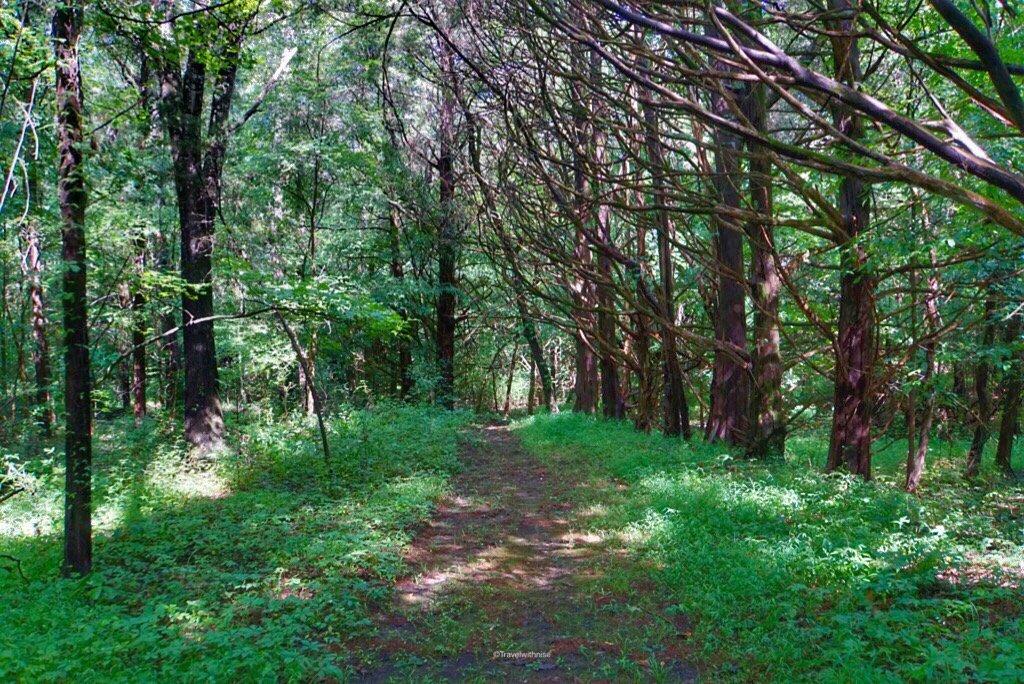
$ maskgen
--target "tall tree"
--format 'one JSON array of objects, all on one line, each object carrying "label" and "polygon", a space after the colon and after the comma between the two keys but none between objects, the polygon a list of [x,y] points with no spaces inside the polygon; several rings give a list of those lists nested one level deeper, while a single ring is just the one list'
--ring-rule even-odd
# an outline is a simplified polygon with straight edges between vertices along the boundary
[{"label": "tall tree", "polygon": [[[868,480],[871,475],[871,382],[874,360],[874,281],[867,264],[867,254],[862,241],[870,222],[869,188],[859,176],[848,174],[841,177],[838,202],[842,225],[840,248],[841,275],[838,328],[835,344],[835,381],[832,425],[827,470],[831,471],[843,468]],[[853,89],[862,79],[857,38],[856,10],[848,0],[831,0],[830,9],[837,18],[830,37],[837,80]],[[864,133],[862,118],[857,111],[840,101],[832,104],[834,126],[840,134],[853,141],[862,140]]]},{"label": "tall tree", "polygon": [[[741,206],[741,139],[725,128],[714,128],[714,167],[712,178],[715,206],[712,217],[715,246],[716,303],[715,310],[715,346],[709,415],[706,427],[706,437],[709,442],[721,441],[730,444],[741,444],[746,436],[749,395],[749,371],[747,367],[743,240],[744,231],[735,218]],[[724,119],[733,119],[736,92],[723,82],[711,91],[711,111]],[[724,71],[728,68],[717,59],[713,68]],[[717,29],[709,29],[709,36],[719,36]]]},{"label": "tall tree", "polygon": [[593,335],[596,328],[595,311],[598,306],[597,287],[592,278],[593,257],[586,232],[591,226],[593,214],[591,180],[587,167],[586,151],[591,144],[589,101],[585,84],[588,72],[588,62],[581,46],[573,45],[571,51],[573,78],[570,84],[573,128],[572,151],[573,193],[573,221],[575,229],[573,255],[575,260],[574,277],[571,287],[575,343],[575,361],[574,412],[595,413],[597,405],[599,385],[598,362]]},{"label": "tall tree", "polygon": [[436,310],[436,341],[439,377],[438,402],[446,408],[453,408],[455,399],[454,364],[456,332],[458,236],[459,230],[455,201],[456,108],[457,104],[454,55],[451,46],[441,37],[438,41],[438,61],[441,78],[439,115],[437,126],[438,145],[437,164],[439,191],[439,217],[437,231],[438,287]]},{"label": "tall tree", "polygon": [[1022,390],[1024,390],[1024,381],[1022,365],[1024,358],[1020,348],[1022,329],[1024,329],[1024,321],[1020,312],[1015,312],[1006,326],[1004,342],[1011,348],[1011,356],[1006,368],[1002,388],[1002,411],[995,458],[996,465],[1005,476],[1012,477],[1014,473],[1011,461],[1013,446],[1018,429]]},{"label": "tall tree", "polygon": [[[40,235],[38,223],[33,216],[27,222],[23,231],[24,249],[22,256],[22,271],[28,285],[32,334],[34,343],[32,357],[35,374],[36,393],[35,398],[35,418],[43,435],[49,435],[55,419],[51,401],[51,375],[48,324],[42,278],[43,262]],[[35,177],[37,162],[32,162],[30,173]]]},{"label": "tall tree", "polygon": [[[146,416],[147,406],[146,376],[147,372],[146,339],[146,296],[140,283],[136,282],[131,297],[131,355],[132,363],[131,390],[133,414],[137,424]],[[145,235],[142,231],[137,231],[132,243],[135,252],[136,280],[140,280],[146,267],[147,245]]]},{"label": "tall tree", "polygon": [[[190,446],[202,452],[217,448],[223,442],[224,425],[218,385],[218,366],[215,340],[212,259],[215,241],[215,224],[219,214],[223,172],[228,142],[233,133],[257,111],[270,88],[286,68],[294,50],[286,50],[280,66],[266,84],[260,96],[235,125],[229,121],[244,40],[253,28],[256,11],[247,7],[229,6],[204,13],[199,34],[211,40],[205,45],[190,31],[191,41],[180,42],[161,33],[154,35],[160,97],[159,112],[170,142],[181,242],[180,268],[185,287],[182,294],[182,345],[184,361],[185,437]],[[157,4],[169,15],[161,23],[173,23],[173,1]],[[208,88],[210,93],[205,131],[203,125],[204,105]]]},{"label": "tall tree", "polygon": [[992,364],[990,356],[996,329],[995,315],[996,305],[991,281],[987,281],[983,286],[985,290],[984,318],[978,357],[975,367],[974,378],[976,401],[974,415],[974,427],[971,444],[968,451],[965,475],[969,478],[977,475],[980,469],[984,449],[990,435],[990,423],[992,416],[992,399],[989,381]]},{"label": "tall tree", "polygon": [[[785,430],[782,401],[782,378],[783,370],[780,345],[779,302],[781,286],[775,242],[771,157],[767,148],[751,141],[748,145],[749,156],[748,191],[754,218],[746,223],[751,259],[751,290],[754,318],[752,349],[752,376],[750,402],[749,433],[747,440],[747,453],[759,458],[782,458],[785,448]],[[767,134],[768,125],[765,85],[757,82],[748,89],[744,103],[748,120],[755,130]]]},{"label": "tall tree", "polygon": [[55,7],[52,30],[56,71],[58,179],[58,201],[62,222],[65,391],[65,536],[63,570],[65,574],[86,574],[92,569],[92,526],[91,522],[92,414],[90,355],[88,339],[87,259],[85,226],[86,196],[82,150],[83,136],[82,112],[83,94],[78,46],[83,24],[83,12],[78,0],[64,0]]},{"label": "tall tree", "polygon": [[667,207],[669,201],[666,176],[668,169],[660,134],[660,124],[657,111],[645,100],[642,104],[648,160],[652,170],[652,192],[656,215],[657,242],[659,270],[659,289],[662,352],[661,352],[663,384],[662,419],[663,431],[666,436],[683,436],[690,439],[689,412],[679,358],[676,333],[673,328],[676,320],[677,310],[674,291],[675,281],[673,258],[674,229]]},{"label": "tall tree", "polygon": [[[598,278],[597,287],[597,323],[602,412],[606,418],[624,418],[625,406],[619,387],[618,361],[615,355],[618,347],[617,336],[616,305],[612,269],[612,260],[608,253],[612,243],[611,208],[606,201],[598,198],[603,192],[596,177],[605,166],[607,153],[608,136],[599,122],[603,117],[603,100],[593,96],[590,110],[592,139],[587,144],[593,151],[594,170],[590,188],[597,205],[595,214],[595,236],[600,245],[597,261]],[[602,86],[602,59],[596,51],[591,50],[589,54],[589,81],[591,87],[599,90]]]}]

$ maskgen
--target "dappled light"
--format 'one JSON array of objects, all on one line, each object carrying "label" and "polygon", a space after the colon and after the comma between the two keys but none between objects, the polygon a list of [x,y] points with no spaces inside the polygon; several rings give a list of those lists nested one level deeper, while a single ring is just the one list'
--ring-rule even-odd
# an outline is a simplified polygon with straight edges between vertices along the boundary
[{"label": "dappled light", "polygon": [[1024,13],[1006,0],[13,0],[0,6],[0,682],[369,682],[1024,682]]}]

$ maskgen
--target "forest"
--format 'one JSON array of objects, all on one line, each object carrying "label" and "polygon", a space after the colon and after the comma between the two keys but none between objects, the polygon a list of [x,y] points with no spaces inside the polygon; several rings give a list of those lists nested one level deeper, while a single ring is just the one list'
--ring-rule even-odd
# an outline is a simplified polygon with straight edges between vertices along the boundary
[{"label": "forest", "polygon": [[1024,6],[1004,0],[4,0],[0,23],[0,680],[17,682],[254,681],[633,681],[1024,682],[1024,449],[1019,438],[1024,379]]}]

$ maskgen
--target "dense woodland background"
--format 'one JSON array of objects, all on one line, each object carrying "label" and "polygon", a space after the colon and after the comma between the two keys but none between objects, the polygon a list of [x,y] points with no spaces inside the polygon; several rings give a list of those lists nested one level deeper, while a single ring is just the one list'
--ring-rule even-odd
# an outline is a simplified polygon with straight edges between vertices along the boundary
[{"label": "dense woodland background", "polygon": [[[224,513],[290,507],[280,493],[312,487],[315,515],[387,520],[395,531],[349,543],[388,550],[381,588],[399,574],[402,531],[426,515],[457,463],[456,434],[476,415],[552,414],[524,424],[524,442],[542,454],[567,449],[593,454],[593,462],[557,461],[565,469],[607,468],[625,482],[643,481],[645,469],[718,468],[723,480],[689,481],[687,493],[730,502],[733,478],[747,477],[767,508],[789,506],[773,487],[789,487],[825,527],[803,530],[818,554],[868,554],[864,572],[913,567],[924,587],[958,567],[957,605],[992,614],[984,625],[935,617],[928,591],[904,578],[867,589],[841,572],[798,580],[797,597],[833,582],[870,603],[850,612],[907,610],[909,623],[846,624],[869,666],[845,676],[1014,678],[1022,673],[1019,591],[1024,565],[1017,438],[1024,369],[1024,22],[1015,3],[881,0],[710,3],[516,0],[143,2],[18,0],[0,7],[0,380],[0,505],[5,591],[33,594],[19,606],[27,634],[39,631],[46,601],[79,606],[52,576],[61,537],[65,575],[102,571],[96,585],[128,597],[133,553],[164,538],[132,521],[199,492],[208,524],[219,497],[271,481],[289,484],[269,499],[229,499]],[[732,563],[736,579],[719,600],[734,601],[744,584],[784,592],[735,557],[694,550],[690,528],[658,548],[707,571]],[[802,661],[813,672],[843,665],[784,650],[807,636],[792,632],[779,643],[749,638],[764,673]],[[432,472],[408,500],[387,495],[390,479]],[[306,645],[293,676],[336,676]],[[46,654],[38,652],[7,668],[24,676],[50,670]],[[399,512],[352,513],[375,497],[409,504]],[[894,655],[877,656],[886,637],[925,633]],[[297,619],[268,651],[288,651],[305,623]],[[363,608],[348,565],[337,594]],[[819,595],[821,608],[794,607],[782,620],[843,604]],[[236,653],[234,677],[264,671]],[[708,519],[701,535],[744,535]],[[226,554],[239,530],[225,527],[215,548]],[[231,617],[203,624],[229,641]],[[40,591],[16,589],[32,570]],[[301,562],[317,564],[320,553],[304,547]],[[355,617],[336,636],[366,627]],[[915,651],[928,642],[939,665]],[[991,589],[997,609],[976,604]]]}]

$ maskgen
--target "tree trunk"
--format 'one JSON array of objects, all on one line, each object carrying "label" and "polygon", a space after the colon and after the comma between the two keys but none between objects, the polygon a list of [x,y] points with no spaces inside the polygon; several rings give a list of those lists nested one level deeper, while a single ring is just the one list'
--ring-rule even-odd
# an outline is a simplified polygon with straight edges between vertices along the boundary
[{"label": "tree trunk", "polygon": [[518,292],[515,295],[517,307],[519,311],[523,337],[527,343],[532,362],[540,379],[541,396],[543,405],[549,412],[554,412],[554,392],[551,372],[545,359],[542,345],[536,325],[531,316],[525,300],[525,295]]},{"label": "tree trunk", "polygon": [[[995,303],[990,292],[985,301],[984,312],[985,320],[982,336],[979,359],[975,367],[974,382],[977,399],[972,440],[967,457],[966,474],[968,478],[974,477],[979,473],[984,448],[989,438],[990,422],[992,413],[989,380],[991,369],[991,363],[987,355],[990,351],[995,339]],[[992,288],[989,282],[985,287]]]},{"label": "tree trunk", "polygon": [[598,361],[593,349],[594,345],[588,337],[594,335],[597,328],[595,313],[598,302],[596,285],[590,277],[593,267],[593,258],[585,231],[593,223],[592,193],[587,167],[586,152],[592,145],[591,123],[588,119],[590,102],[584,95],[582,82],[590,73],[582,46],[574,44],[572,48],[572,71],[581,79],[572,85],[574,142],[572,156],[574,221],[576,225],[574,248],[575,274],[571,289],[573,316],[576,325],[575,338],[575,361],[574,412],[593,414],[596,410],[599,390]]},{"label": "tree trunk", "polygon": [[132,330],[133,326],[131,308],[132,310],[132,298],[128,281],[118,284],[118,296],[120,308],[128,313],[129,320],[128,325],[127,337],[119,347],[121,358],[117,364],[117,385],[116,392],[121,404],[121,409],[124,414],[128,414],[132,407]]},{"label": "tree trunk", "polygon": [[315,330],[310,333],[310,338],[304,350],[304,354],[307,362],[298,364],[299,387],[303,412],[310,417],[314,416],[316,412],[316,402],[315,389],[317,380],[315,376],[316,372],[316,362],[318,338]]},{"label": "tree trunk", "polygon": [[89,573],[92,565],[91,503],[91,431],[92,413],[90,356],[88,342],[86,269],[87,265],[85,225],[86,197],[82,156],[82,88],[78,49],[83,17],[81,8],[76,0],[64,0],[54,11],[53,27],[56,74],[58,177],[58,200],[62,222],[63,289],[65,360],[65,535],[63,570],[65,575]]},{"label": "tree trunk", "polygon": [[508,418],[511,408],[511,392],[519,351],[519,347],[518,342],[514,345],[512,354],[510,359],[509,370],[506,383],[504,404],[502,413],[504,417]]},{"label": "tree trunk", "polygon": [[673,327],[677,313],[674,291],[675,276],[672,256],[674,228],[666,207],[669,200],[666,185],[667,167],[660,135],[660,125],[657,113],[648,103],[642,102],[647,156],[652,169],[653,200],[655,205],[660,284],[659,289],[661,326],[663,391],[662,410],[662,430],[666,436],[690,438],[689,412],[679,359],[677,340]]},{"label": "tree trunk", "polygon": [[[616,307],[611,260],[605,250],[599,250],[597,258],[598,277],[597,288],[597,320],[601,401],[603,417],[619,419],[624,418],[625,408],[619,390],[619,377],[616,357],[617,337]],[[603,115],[601,101],[592,97],[588,113],[592,122],[590,126],[591,138],[587,144],[593,149],[594,167],[598,173],[605,163],[607,142],[607,134],[597,122]],[[596,223],[594,232],[601,244],[607,246],[612,244],[611,225],[611,209],[605,202],[598,202],[595,215]],[[595,51],[590,51],[589,79],[593,87],[600,88],[602,79],[601,68],[601,56]],[[595,177],[588,185],[592,198],[601,194]]]},{"label": "tree trunk", "polygon": [[303,351],[298,338],[280,311],[275,309],[275,315],[287,336],[301,368],[309,379],[312,396],[313,412],[317,418],[324,461],[329,475],[331,470],[329,443],[320,393],[315,386],[312,379],[315,373],[312,364],[307,356]]},{"label": "tree trunk", "polygon": [[[580,276],[577,281],[577,328],[575,334],[575,359],[574,412],[593,414],[597,410],[598,368],[597,358],[587,341],[586,337],[593,328],[592,299],[592,283],[584,276]],[[577,241],[577,259],[582,258],[582,253],[586,252],[586,260],[591,260],[585,238],[580,237]]]},{"label": "tree trunk", "polygon": [[211,98],[205,142],[202,132],[203,103],[208,78],[205,54],[197,48],[189,50],[183,75],[175,59],[163,65],[161,80],[161,114],[170,137],[181,238],[181,275],[187,286],[182,294],[182,339],[185,373],[184,395],[185,415],[185,437],[191,447],[201,453],[216,449],[222,444],[224,426],[219,394],[217,359],[214,332],[212,266],[215,221],[219,210],[221,181],[228,136],[227,123],[231,108],[240,54],[240,44],[232,41],[217,56],[219,67],[212,80]]},{"label": "tree trunk", "polygon": [[[141,287],[138,283],[132,298],[132,331],[131,335],[132,355],[132,383],[131,387],[134,417],[137,424],[141,423],[147,412],[146,398],[146,350],[145,346],[146,328],[144,312],[146,301],[145,295],[142,291]],[[136,254],[136,265],[140,279],[146,267],[146,243],[145,236],[140,232],[136,237],[134,243]]]},{"label": "tree trunk", "polygon": [[[164,411],[168,417],[173,417],[177,411],[180,394],[179,390],[181,362],[176,319],[169,311],[160,315],[159,324],[161,336],[159,346],[159,351],[162,367],[161,403]],[[173,272],[171,261],[171,248],[162,232],[156,237],[156,259],[159,270],[168,273]],[[161,210],[164,205],[161,200]]]},{"label": "tree trunk", "polygon": [[[845,235],[840,245],[842,269],[836,354],[833,418],[827,467],[828,472],[843,468],[868,480],[871,476],[870,399],[873,360],[874,312],[874,282],[866,267],[867,255],[857,239],[870,225],[868,190],[860,179],[852,176],[844,176],[841,183],[838,202]],[[860,79],[859,53],[854,35],[855,17],[847,16],[836,24],[836,30],[831,37],[837,79],[853,87]],[[855,140],[863,137],[862,119],[850,108],[841,104],[833,104],[833,113],[836,127],[846,136]],[[851,15],[852,10],[847,0],[832,0],[831,9]]]},{"label": "tree trunk", "polygon": [[[25,246],[22,262],[23,274],[28,284],[31,313],[31,326],[34,345],[33,350],[33,362],[35,373],[36,397],[36,420],[43,435],[49,436],[55,418],[51,400],[50,388],[52,380],[51,375],[49,345],[45,304],[41,275],[42,267],[41,251],[37,221],[33,218],[27,222],[23,235]],[[36,163],[32,163],[32,176],[35,176]],[[32,197],[37,197],[36,192],[31,192]]]},{"label": "tree trunk", "polygon": [[[782,281],[777,270],[773,222],[772,166],[768,150],[762,146],[751,143],[749,147],[750,158],[749,185],[752,207],[758,217],[746,225],[751,255],[751,287],[754,317],[752,380],[750,403],[750,432],[747,442],[747,453],[753,457],[765,459],[780,459],[784,456],[786,435],[783,415],[782,386],[783,367],[780,350],[779,299]],[[751,123],[757,131],[767,132],[767,116],[764,85],[759,83],[751,87],[746,102]]]},{"label": "tree trunk", "polygon": [[440,216],[438,230],[438,293],[436,307],[437,324],[436,337],[439,376],[438,401],[444,407],[450,409],[454,407],[454,361],[456,332],[457,282],[457,249],[458,234],[454,202],[455,180],[454,174],[455,118],[456,99],[455,92],[454,58],[448,45],[444,40],[439,40],[440,67],[445,83],[442,91],[438,125],[438,155],[437,164],[439,183]]},{"label": "tree trunk", "polygon": [[[935,374],[937,345],[934,335],[938,332],[940,325],[938,307],[938,273],[933,273],[929,279],[924,306],[929,336],[924,346],[925,352],[925,366],[922,378],[922,385],[927,396],[915,443],[914,436],[908,432],[908,456],[905,487],[908,492],[917,492],[923,475],[935,410],[936,392],[930,385]],[[911,391],[911,405],[908,425],[916,423],[916,406]],[[916,278],[912,278],[912,289],[916,289]],[[931,257],[934,263],[935,257],[934,251]]]},{"label": "tree trunk", "polygon": [[[1022,380],[1022,368],[1024,356],[1019,349],[1013,351],[1013,356],[1005,372],[1002,396],[1003,408],[995,458],[996,465],[1005,476],[1014,477],[1011,459],[1013,446],[1018,426],[1018,419],[1021,400],[1021,393],[1024,388],[1024,380]],[[1006,326],[1005,343],[1016,347],[1020,345],[1022,326],[1021,314],[1017,312]]]},{"label": "tree trunk", "polygon": [[189,446],[203,452],[219,447],[223,438],[223,421],[219,397],[213,320],[212,263],[214,205],[210,203],[210,193],[217,193],[217,188],[203,188],[204,181],[218,182],[219,177],[207,179],[203,167],[201,120],[206,79],[206,67],[194,51],[190,51],[184,75],[180,80],[180,102],[175,111],[176,118],[172,130],[172,149],[181,241],[180,265],[182,278],[187,286],[182,295],[182,342],[185,373],[184,384],[185,435]]},{"label": "tree trunk", "polygon": [[536,362],[532,354],[529,356],[529,383],[527,397],[527,415],[533,415],[536,401],[536,377],[537,373]]},{"label": "tree trunk", "polygon": [[[642,272],[638,275],[636,291],[637,304],[630,317],[633,324],[633,354],[637,371],[637,399],[634,405],[634,428],[648,434],[652,429],[657,411],[657,389],[653,371],[651,347],[652,342],[651,319],[649,312],[642,304],[644,300],[642,280],[647,275]],[[642,219],[638,224],[636,232],[636,263],[647,264],[647,231]],[[623,384],[626,392],[630,390],[627,376]],[[639,201],[643,202],[643,193],[639,193]]]},{"label": "tree trunk", "polygon": [[[403,400],[409,399],[413,386],[413,381],[411,373],[412,359],[409,330],[404,328],[400,333],[397,341],[398,347],[398,365],[397,369],[399,390],[399,397]],[[399,230],[399,219],[396,211],[393,207],[389,213],[390,272],[395,281],[403,282],[404,278],[404,271]],[[404,323],[406,328],[410,325],[410,320],[404,306],[399,306],[397,310]]]},{"label": "tree trunk", "polygon": [[[740,208],[740,154],[741,142],[737,136],[717,128],[714,134],[715,168],[713,178],[717,207],[713,215],[716,245],[717,292],[715,330],[716,343],[706,438],[709,442],[742,443],[746,435],[749,404],[749,379],[746,364],[746,324],[744,284],[743,231],[731,214]],[[719,115],[731,119],[732,113],[725,95],[716,92],[712,96],[712,110]]]}]

